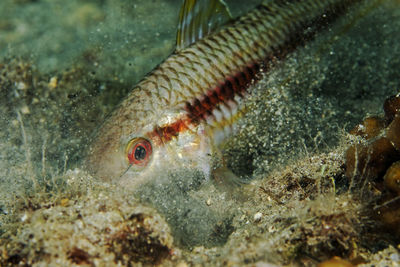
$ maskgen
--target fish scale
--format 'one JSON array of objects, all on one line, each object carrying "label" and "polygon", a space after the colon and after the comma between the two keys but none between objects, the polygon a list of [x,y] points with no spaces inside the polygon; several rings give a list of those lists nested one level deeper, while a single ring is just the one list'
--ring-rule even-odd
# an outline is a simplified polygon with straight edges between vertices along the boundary
[{"label": "fish scale", "polygon": [[[235,122],[243,110],[242,105],[250,85],[257,81],[260,71],[266,72],[279,60],[283,59],[286,55],[312,38],[321,30],[358,0],[297,0],[285,1],[274,0],[265,2],[244,16],[186,47],[178,50],[169,57],[139,83],[102,126],[91,147],[87,161],[88,169],[104,179],[112,179],[129,169],[131,165],[127,164],[126,144],[138,136],[149,140],[153,147],[152,152],[157,154],[157,149],[170,143],[188,133],[199,134],[200,128],[204,130],[211,143],[217,145],[233,128]],[[217,138],[212,134],[221,130]],[[198,142],[190,139],[189,143]]]}]

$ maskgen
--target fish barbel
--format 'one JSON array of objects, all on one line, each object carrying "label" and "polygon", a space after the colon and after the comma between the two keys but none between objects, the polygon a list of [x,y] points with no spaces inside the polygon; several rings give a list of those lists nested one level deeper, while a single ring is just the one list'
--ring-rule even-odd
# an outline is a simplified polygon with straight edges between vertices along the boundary
[{"label": "fish barbel", "polygon": [[86,166],[95,177],[129,186],[137,186],[153,176],[155,171],[168,167],[184,165],[201,170],[209,177],[213,166],[213,155],[226,136],[233,132],[236,121],[241,115],[249,86],[257,81],[259,73],[268,71],[277,60],[283,59],[286,55],[312,38],[331,22],[341,15],[358,0],[276,0],[266,1],[247,14],[235,20],[231,20],[229,11],[223,1],[184,1],[180,16],[177,38],[177,50],[135,86],[128,96],[124,99],[103,124],[91,145],[86,161]]}]

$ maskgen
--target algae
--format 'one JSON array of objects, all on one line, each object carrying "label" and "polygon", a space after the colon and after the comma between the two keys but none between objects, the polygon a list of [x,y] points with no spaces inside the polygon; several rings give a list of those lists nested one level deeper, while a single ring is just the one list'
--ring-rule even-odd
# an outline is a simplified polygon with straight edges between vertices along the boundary
[{"label": "algae", "polygon": [[[376,220],[371,204],[377,197],[372,189],[354,187],[345,176],[344,152],[356,140],[344,133],[367,116],[379,114],[384,99],[400,90],[400,46],[398,40],[400,25],[400,3],[395,0],[382,1],[372,9],[362,8],[349,17],[342,19],[303,48],[299,49],[262,78],[251,90],[247,113],[239,126],[239,132],[225,145],[223,153],[233,171],[250,182],[238,188],[229,189],[205,180],[202,174],[184,168],[171,172],[159,172],[160,183],[150,183],[136,191],[102,183],[82,170],[80,164],[87,142],[105,117],[134,84],[173,50],[175,27],[180,1],[19,1],[8,0],[0,2],[0,130],[0,266],[7,266],[133,266],[140,265],[191,266],[273,266],[313,266],[336,255],[363,266],[398,266],[400,239]],[[252,6],[228,1],[237,15]]]}]

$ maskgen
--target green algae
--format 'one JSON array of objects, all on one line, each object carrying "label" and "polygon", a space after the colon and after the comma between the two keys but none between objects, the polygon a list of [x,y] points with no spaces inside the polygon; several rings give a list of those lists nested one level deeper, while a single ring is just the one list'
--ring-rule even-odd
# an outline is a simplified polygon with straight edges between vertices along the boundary
[{"label": "green algae", "polygon": [[[399,251],[399,239],[382,230],[379,224],[371,219],[370,203],[372,198],[360,198],[357,189],[348,191],[349,183],[344,176],[344,152],[350,142],[342,132],[357,123],[366,115],[379,113],[384,98],[399,91],[400,47],[398,43],[400,17],[398,1],[387,1],[346,30],[346,19],[331,28],[331,33],[319,35],[316,40],[293,54],[254,86],[248,103],[249,111],[239,126],[239,133],[229,141],[224,151],[231,168],[238,174],[248,178],[252,182],[231,192],[205,181],[201,174],[183,169],[173,173],[159,173],[162,183],[148,184],[136,192],[101,183],[80,169],[79,159],[83,156],[86,144],[105,116],[139,79],[172,51],[175,32],[174,11],[178,12],[179,3],[164,1],[145,2],[103,1],[99,3],[71,1],[8,1],[3,4],[0,26],[2,59],[0,63],[0,127],[0,167],[0,265],[43,265],[64,266],[68,265],[123,266],[162,264],[174,266],[178,265],[251,266],[272,263],[279,265],[313,265],[332,256],[340,256],[365,265],[395,264]],[[41,22],[31,32],[22,29]],[[241,5],[232,3],[239,14]],[[60,23],[50,17],[60,17]]]}]

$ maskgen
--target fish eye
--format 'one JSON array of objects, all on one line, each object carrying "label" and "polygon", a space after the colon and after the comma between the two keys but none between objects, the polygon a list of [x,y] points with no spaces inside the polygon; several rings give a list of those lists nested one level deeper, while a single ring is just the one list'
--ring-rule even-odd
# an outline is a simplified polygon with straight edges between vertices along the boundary
[{"label": "fish eye", "polygon": [[150,159],[150,157],[152,153],[152,148],[151,143],[147,140],[143,138],[133,138],[133,139],[129,141],[126,147],[126,154],[130,165],[146,166]]}]

